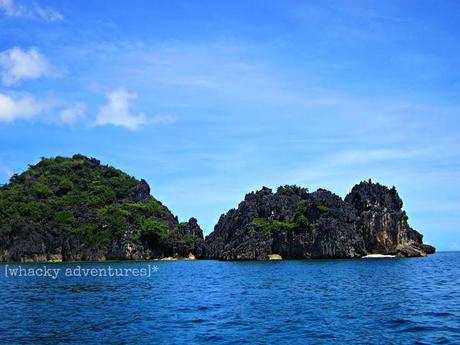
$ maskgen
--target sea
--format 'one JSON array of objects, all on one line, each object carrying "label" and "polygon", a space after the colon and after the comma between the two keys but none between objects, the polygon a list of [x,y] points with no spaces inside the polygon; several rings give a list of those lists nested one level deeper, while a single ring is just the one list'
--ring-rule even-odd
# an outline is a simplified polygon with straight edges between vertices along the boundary
[{"label": "sea", "polygon": [[460,344],[460,252],[441,252],[427,257],[402,259],[394,258],[331,260],[300,260],[227,262],[206,260],[181,261],[139,262],[0,264],[0,344],[312,344]]}]

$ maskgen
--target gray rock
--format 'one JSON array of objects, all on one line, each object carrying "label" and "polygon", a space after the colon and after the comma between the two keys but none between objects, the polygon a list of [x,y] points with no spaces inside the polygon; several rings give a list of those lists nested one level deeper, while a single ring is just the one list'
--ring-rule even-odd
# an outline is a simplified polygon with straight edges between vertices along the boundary
[{"label": "gray rock", "polygon": [[407,217],[402,208],[402,201],[394,188],[389,188],[369,182],[362,182],[354,187],[351,193],[343,200],[338,196],[324,189],[309,193],[304,189],[294,186],[280,187],[275,194],[271,189],[264,187],[259,191],[247,194],[237,209],[233,209],[221,216],[213,232],[205,238],[206,258],[226,260],[266,259],[269,255],[277,254],[285,258],[351,258],[364,256],[368,253],[393,254],[400,256],[421,256],[434,252],[434,247],[422,243],[423,236],[410,227],[407,222]]},{"label": "gray rock", "polygon": [[[25,202],[37,209],[45,207],[45,211],[38,220],[31,217],[32,211],[23,207],[24,214],[11,217],[14,212],[7,212],[0,207],[0,261],[37,261],[126,260],[158,259],[173,256],[189,256],[202,257],[204,253],[203,234],[195,219],[191,218],[188,223],[180,224],[170,210],[150,195],[150,188],[145,180],[137,180],[111,167],[101,165],[99,160],[75,154],[72,158],[59,157],[42,160],[22,174],[13,176],[9,184],[0,187],[0,205],[11,205],[8,198],[13,198],[13,205],[23,206]],[[100,202],[95,205],[88,202],[81,195],[65,203],[58,202],[69,193],[81,190],[97,200],[98,193],[88,194],[91,185],[106,186],[118,186],[112,200],[104,204]],[[71,225],[59,222],[56,215],[71,214],[72,220]],[[43,194],[35,195],[31,191],[42,177]],[[127,205],[128,208],[118,212],[124,212],[121,222],[119,214],[113,214],[113,206]],[[152,221],[150,229],[143,229],[144,222]],[[137,208],[137,213],[130,213],[130,207]],[[52,179],[44,179],[43,176],[52,176]],[[74,181],[70,181],[69,176],[74,176]],[[103,217],[100,212],[108,212]],[[118,185],[122,180],[123,186]],[[100,193],[104,193],[103,187]]]},{"label": "gray rock", "polygon": [[346,196],[345,201],[353,205],[359,214],[358,227],[362,232],[363,238],[366,244],[367,253],[392,254],[408,257],[413,256],[422,256],[426,254],[434,253],[435,249],[431,246],[423,244],[423,236],[409,226],[406,212],[402,209],[403,203],[394,186],[390,189],[377,183],[373,183],[369,180],[368,182],[363,182],[353,187],[352,191]]}]

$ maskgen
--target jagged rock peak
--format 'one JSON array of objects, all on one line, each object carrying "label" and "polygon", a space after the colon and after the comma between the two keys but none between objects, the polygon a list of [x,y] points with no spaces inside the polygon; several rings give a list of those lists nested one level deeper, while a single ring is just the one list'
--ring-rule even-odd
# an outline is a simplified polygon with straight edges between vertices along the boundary
[{"label": "jagged rock peak", "polygon": [[421,256],[434,252],[434,248],[422,243],[423,236],[408,225],[406,213],[402,209],[402,201],[394,187],[390,189],[370,180],[356,185],[344,200],[330,191],[321,188],[310,194],[307,188],[296,186],[280,186],[274,194],[270,188],[264,187],[258,191],[247,194],[237,209],[233,209],[222,215],[213,232],[205,238],[206,256],[210,258],[228,260],[251,259],[266,259],[273,255],[279,255],[284,258],[345,258],[360,257],[369,253],[393,254],[401,256]]},{"label": "jagged rock peak", "polygon": [[251,192],[245,195],[244,201],[248,201],[259,198],[263,196],[273,195],[272,190],[273,189],[263,186],[261,189],[255,192]]},{"label": "jagged rock peak", "polygon": [[364,181],[354,186],[351,192],[346,196],[345,201],[353,204],[356,209],[361,212],[363,211],[381,209],[385,209],[391,212],[402,211],[403,203],[394,186],[391,189],[378,183],[374,183],[370,180],[368,181]]}]

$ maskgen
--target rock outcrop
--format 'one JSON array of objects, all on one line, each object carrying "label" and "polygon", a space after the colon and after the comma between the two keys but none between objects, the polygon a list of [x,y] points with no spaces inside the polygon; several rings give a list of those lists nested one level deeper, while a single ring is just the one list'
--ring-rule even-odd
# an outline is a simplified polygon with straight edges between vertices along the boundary
[{"label": "rock outcrop", "polygon": [[434,253],[435,248],[431,246],[423,244],[423,236],[409,226],[406,212],[402,210],[403,203],[394,186],[390,189],[377,183],[377,184],[370,182],[363,182],[353,187],[352,191],[346,196],[345,201],[353,205],[359,214],[358,228],[362,231],[363,238],[366,245],[366,249],[368,253],[392,254],[398,254],[401,256],[421,256]]},{"label": "rock outcrop", "polygon": [[22,261],[141,260],[187,258],[191,259],[250,260],[310,258],[355,258],[370,254],[396,255],[401,257],[422,256],[433,253],[435,248],[423,243],[423,236],[409,226],[402,201],[394,187],[390,189],[377,183],[360,182],[344,199],[322,188],[310,194],[306,188],[294,186],[279,187],[276,193],[265,187],[259,191],[247,194],[238,207],[221,216],[213,232],[204,240],[202,231],[195,217],[181,224],[167,207],[150,195],[150,188],[145,180],[137,180],[117,169],[101,164],[98,160],[75,154],[72,158],[59,157],[41,160],[37,165],[31,166],[22,174],[13,176],[8,184],[0,187],[0,261]]},{"label": "rock outcrop", "polygon": [[371,253],[392,254],[400,256],[421,256],[435,252],[433,247],[423,244],[422,235],[408,226],[406,213],[402,209],[402,202],[395,189],[390,189],[370,181],[358,184],[344,200],[323,188],[309,194],[306,189],[295,186],[279,187],[276,193],[265,187],[257,192],[248,194],[238,207],[221,216],[213,232],[205,240],[206,258],[226,260],[242,260],[267,259],[275,253],[285,259],[302,258],[355,258]]},{"label": "rock outcrop", "polygon": [[13,176],[8,184],[0,188],[0,261],[67,261],[119,259],[135,260],[158,259],[166,257],[182,257],[187,258],[192,255],[198,258],[203,255],[203,234],[194,217],[185,223],[180,223],[167,207],[150,195],[150,188],[145,180],[139,181],[112,167],[101,164],[98,160],[76,155],[71,158],[58,157],[51,159],[44,159],[21,174]]}]

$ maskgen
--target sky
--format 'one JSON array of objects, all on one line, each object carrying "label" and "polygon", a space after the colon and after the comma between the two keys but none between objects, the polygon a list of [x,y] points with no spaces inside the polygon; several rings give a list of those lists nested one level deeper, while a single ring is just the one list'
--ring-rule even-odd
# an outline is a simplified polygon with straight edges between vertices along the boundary
[{"label": "sky", "polygon": [[12,173],[20,173],[43,157],[68,156],[78,153],[97,158],[149,183],[152,195],[163,202],[183,222],[194,216],[208,235],[222,214],[237,206],[245,194],[265,186],[275,189],[278,185],[299,184],[313,191],[322,186],[344,197],[357,182],[369,179],[398,189],[411,225],[425,236],[424,240],[442,250],[460,250],[460,25],[460,1],[296,1],[268,0],[196,1],[101,1],[52,1],[0,0],[0,183],[7,183]]}]

